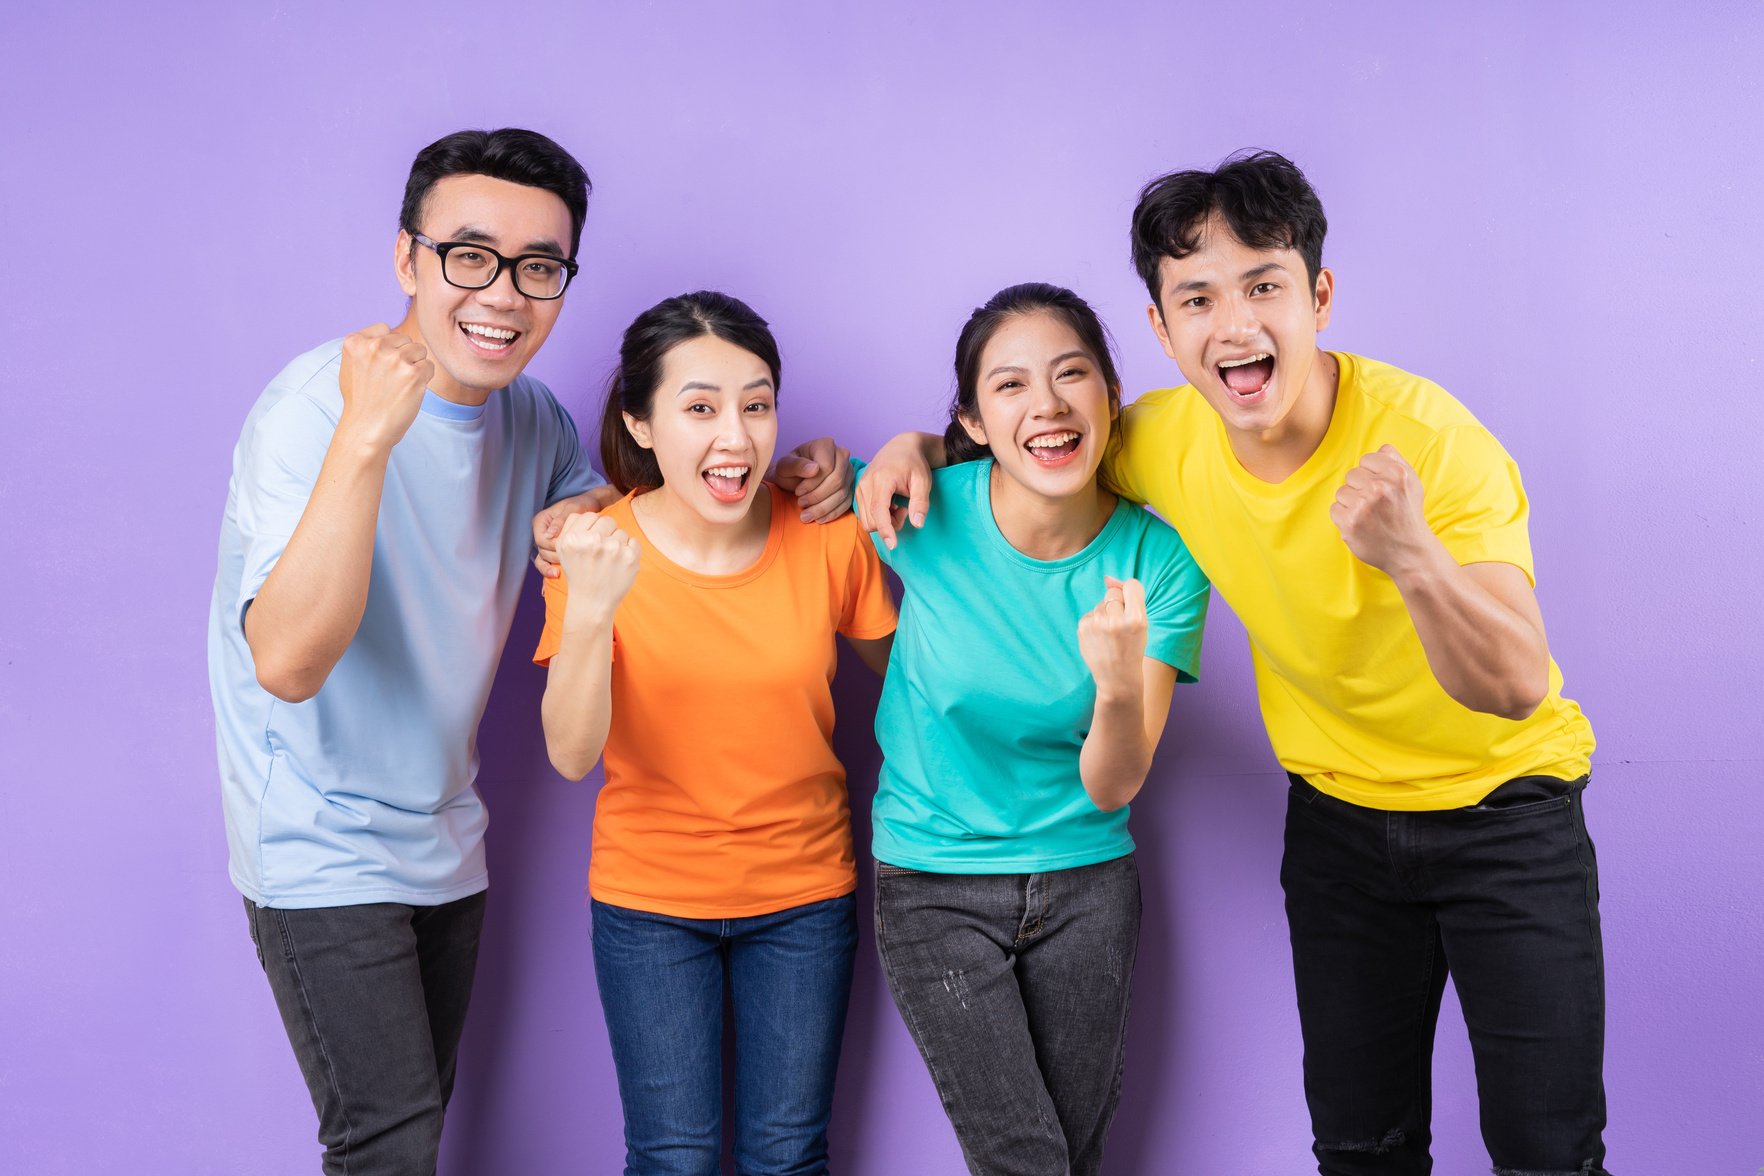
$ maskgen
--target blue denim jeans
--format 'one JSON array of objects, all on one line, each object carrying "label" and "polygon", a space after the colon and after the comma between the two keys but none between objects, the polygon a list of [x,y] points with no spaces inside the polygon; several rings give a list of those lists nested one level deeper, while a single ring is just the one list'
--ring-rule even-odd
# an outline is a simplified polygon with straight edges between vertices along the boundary
[{"label": "blue denim jeans", "polygon": [[890,990],[930,1072],[971,1172],[988,1176],[1092,1176],[1101,1171],[1104,1142],[1119,1101],[1131,983],[1142,911],[1136,860],[1130,855],[1112,861],[1043,873],[1003,875],[937,874],[877,863],[875,933]]},{"label": "blue denim jeans", "polygon": [[435,1172],[445,1109],[453,1086],[457,1053],[472,986],[487,895],[481,893],[433,907],[383,903],[308,909],[266,908],[244,901],[251,934],[318,1115],[323,1172],[337,1176],[428,1176]]},{"label": "blue denim jeans", "polygon": [[734,1029],[734,1155],[740,1174],[802,1176],[827,1172],[827,1131],[857,942],[855,896],[849,895],[763,915],[728,919],[688,919],[593,902],[592,940],[596,974],[624,1110],[627,1176],[714,1176],[720,1166],[723,1100],[722,1048],[726,989]]},{"label": "blue denim jeans", "polygon": [[1475,806],[1434,812],[1393,812],[1360,807],[1329,797],[1295,775],[1290,790],[1282,870],[1304,1047],[1304,1077],[1320,1171],[1327,1176],[1423,1176],[1430,1171],[1431,1061],[1437,1016],[1449,972],[1462,1007],[1476,1066],[1482,1133],[1497,1176],[1594,1176],[1604,1173],[1604,992],[1596,861],[1580,808],[1584,782],[1531,776],[1508,781]]}]

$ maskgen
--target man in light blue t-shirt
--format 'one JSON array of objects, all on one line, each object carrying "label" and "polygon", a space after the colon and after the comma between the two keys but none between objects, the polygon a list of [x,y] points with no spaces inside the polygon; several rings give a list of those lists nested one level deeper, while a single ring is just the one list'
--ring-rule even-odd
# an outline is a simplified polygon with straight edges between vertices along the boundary
[{"label": "man in light blue t-shirt", "polygon": [[253,938],[318,1112],[326,1173],[433,1172],[476,960],[487,883],[475,737],[530,555],[529,519],[549,505],[576,496],[593,505],[603,481],[589,466],[572,420],[543,385],[520,373],[553,327],[571,277],[590,186],[583,168],[553,141],[527,130],[450,134],[417,155],[406,187],[394,268],[410,308],[398,327],[376,326],[300,355],[271,382],[248,416],[235,451],[209,629],[209,658],[232,880],[244,897]]}]

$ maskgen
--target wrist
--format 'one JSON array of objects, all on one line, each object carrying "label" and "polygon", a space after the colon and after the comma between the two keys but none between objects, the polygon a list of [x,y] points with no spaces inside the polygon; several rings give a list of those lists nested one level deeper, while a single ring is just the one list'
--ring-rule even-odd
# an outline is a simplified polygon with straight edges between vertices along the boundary
[{"label": "wrist", "polygon": [[1425,537],[1397,552],[1389,562],[1385,571],[1402,590],[1422,590],[1458,566],[1436,537],[1429,531]]},{"label": "wrist", "polygon": [[1096,705],[1098,709],[1118,709],[1124,712],[1137,710],[1143,706],[1143,681],[1119,681],[1105,680],[1097,682]]},{"label": "wrist", "polygon": [[386,437],[376,430],[354,418],[346,409],[333,435],[332,446],[340,449],[344,454],[364,460],[383,462],[387,459],[398,437]]}]

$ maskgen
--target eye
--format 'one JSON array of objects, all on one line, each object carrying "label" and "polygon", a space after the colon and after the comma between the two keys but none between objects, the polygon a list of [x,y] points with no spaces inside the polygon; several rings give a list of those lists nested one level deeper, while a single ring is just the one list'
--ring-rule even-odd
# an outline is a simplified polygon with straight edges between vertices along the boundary
[{"label": "eye", "polygon": [[1012,378],[1008,378],[998,383],[995,387],[995,391],[1002,392],[1014,391],[1024,387],[1023,383],[1019,380]]},{"label": "eye", "polygon": [[1207,305],[1209,300],[1204,296],[1197,295],[1186,300],[1182,304],[1184,307],[1192,309],[1200,309]]},{"label": "eye", "polygon": [[1251,295],[1256,295],[1274,292],[1279,288],[1277,284],[1273,282],[1262,282],[1254,285],[1251,290]]},{"label": "eye", "polygon": [[749,403],[745,408],[746,412],[753,415],[762,415],[771,411],[772,406],[769,402],[761,400]]},{"label": "eye", "polygon": [[685,411],[690,414],[705,416],[711,415],[715,412],[713,408],[710,404],[703,402],[694,402],[686,406]]},{"label": "eye", "polygon": [[1075,378],[1080,378],[1088,374],[1085,368],[1073,366],[1061,370],[1056,378],[1060,379]]},{"label": "eye", "polygon": [[451,252],[450,257],[458,262],[470,265],[482,265],[488,260],[483,253],[475,250],[455,250]]},{"label": "eye", "polygon": [[536,259],[530,259],[526,266],[527,271],[531,274],[542,277],[551,277],[556,275],[562,267],[558,262]]}]

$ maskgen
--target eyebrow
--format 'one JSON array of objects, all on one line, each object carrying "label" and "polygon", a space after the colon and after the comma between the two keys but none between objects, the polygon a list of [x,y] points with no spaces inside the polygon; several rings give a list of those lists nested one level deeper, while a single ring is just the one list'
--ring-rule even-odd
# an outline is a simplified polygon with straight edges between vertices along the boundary
[{"label": "eyebrow", "polygon": [[[1049,362],[1049,366],[1056,366],[1074,358],[1093,359],[1087,350],[1075,349],[1057,356]],[[1015,365],[1001,365],[988,371],[984,378],[989,380],[998,375],[1008,373],[1026,373],[1028,369]]]},{"label": "eyebrow", "polygon": [[[493,234],[481,228],[467,225],[458,229],[449,239],[456,241],[489,245],[494,247],[499,239]],[[528,242],[520,251],[520,255],[538,253],[562,257],[564,252],[558,242],[548,238]]]},{"label": "eyebrow", "polygon": [[[1287,272],[1284,265],[1275,261],[1270,261],[1245,271],[1240,277],[1241,281],[1251,281],[1273,271]],[[1173,295],[1193,291],[1203,291],[1211,289],[1212,282],[1196,279],[1181,283],[1167,290],[1166,294]]]},{"label": "eyebrow", "polygon": [[[702,381],[689,381],[676,392],[676,397],[689,391],[702,391],[719,392],[723,390],[720,385]],[[772,387],[772,382],[769,377],[762,377],[745,385],[741,390],[748,391]]]}]

